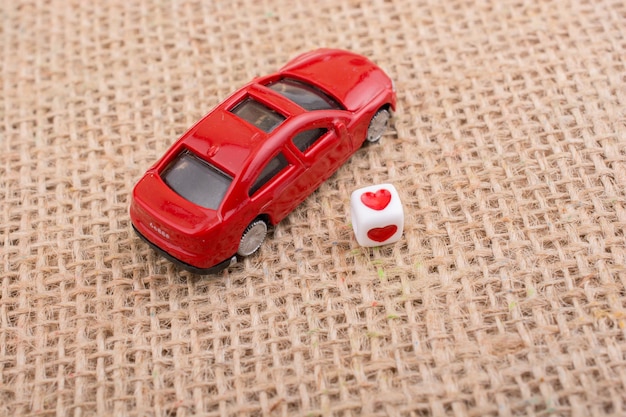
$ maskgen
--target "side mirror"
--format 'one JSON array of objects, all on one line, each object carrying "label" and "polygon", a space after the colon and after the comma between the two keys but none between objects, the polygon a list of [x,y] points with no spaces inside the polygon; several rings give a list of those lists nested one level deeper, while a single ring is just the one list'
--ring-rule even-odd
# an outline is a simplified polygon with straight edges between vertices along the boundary
[{"label": "side mirror", "polygon": [[333,123],[334,128],[337,133],[338,136],[343,137],[347,136],[348,132],[346,126],[344,122],[339,120],[335,120]]}]

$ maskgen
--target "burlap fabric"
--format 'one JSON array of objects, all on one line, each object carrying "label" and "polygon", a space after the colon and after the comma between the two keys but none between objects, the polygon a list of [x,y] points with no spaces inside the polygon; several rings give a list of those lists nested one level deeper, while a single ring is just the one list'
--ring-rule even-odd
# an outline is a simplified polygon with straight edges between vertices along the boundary
[{"label": "burlap fabric", "polygon": [[[4,1],[0,8],[0,415],[240,416],[253,415],[528,416],[565,415],[585,416],[626,415],[626,7],[623,1],[460,0],[286,1]],[[296,54],[322,46],[339,47],[365,54],[385,68],[395,80],[399,98],[394,127],[379,145],[361,150],[279,226],[257,255],[217,276],[205,278],[183,272],[154,253],[133,234],[127,213],[131,186],[180,134],[231,92],[255,76],[272,72]],[[407,220],[401,243],[368,250],[357,245],[349,224],[349,193],[360,186],[392,181],[402,194]]]}]

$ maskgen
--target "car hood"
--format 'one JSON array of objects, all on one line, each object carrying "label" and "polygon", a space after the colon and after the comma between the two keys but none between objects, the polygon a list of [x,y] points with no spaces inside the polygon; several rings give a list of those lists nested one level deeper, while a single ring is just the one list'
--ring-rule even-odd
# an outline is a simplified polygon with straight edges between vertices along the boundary
[{"label": "car hood", "polygon": [[320,49],[301,55],[288,63],[280,71],[281,75],[307,81],[330,94],[344,105],[348,111],[356,111],[368,104],[372,99],[383,90],[391,87],[391,80],[380,68],[365,57],[347,51],[332,49]]}]

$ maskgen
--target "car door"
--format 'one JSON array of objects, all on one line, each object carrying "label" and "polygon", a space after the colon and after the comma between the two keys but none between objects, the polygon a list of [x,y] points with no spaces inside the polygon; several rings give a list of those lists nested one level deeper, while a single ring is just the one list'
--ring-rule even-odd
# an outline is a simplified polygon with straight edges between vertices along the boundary
[{"label": "car door", "polygon": [[300,195],[294,192],[294,184],[305,170],[302,164],[288,149],[281,148],[278,152],[274,153],[264,164],[259,174],[253,179],[248,190],[248,195],[250,199],[250,206],[255,208],[256,215],[261,214],[267,214],[271,219],[274,224],[291,212],[298,202]]},{"label": "car door", "polygon": [[304,195],[308,196],[336,171],[349,157],[352,153],[352,145],[349,139],[344,123],[329,117],[301,127],[291,137],[288,146],[292,148],[295,155],[303,162],[305,169],[293,185]]}]

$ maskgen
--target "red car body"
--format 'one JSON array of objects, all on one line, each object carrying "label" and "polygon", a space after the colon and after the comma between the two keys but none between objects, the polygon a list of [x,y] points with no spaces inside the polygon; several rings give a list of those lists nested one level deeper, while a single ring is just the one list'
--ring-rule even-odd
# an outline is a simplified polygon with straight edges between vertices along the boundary
[{"label": "red car body", "polygon": [[379,110],[395,110],[395,99],[392,81],[381,69],[366,58],[348,51],[321,49],[296,57],[276,73],[255,79],[231,95],[189,130],[144,174],[133,190],[130,213],[133,226],[140,236],[163,254],[192,272],[204,274],[216,272],[228,266],[234,259],[246,228],[257,218],[270,225],[278,223],[340,167],[365,141],[370,123]]}]

